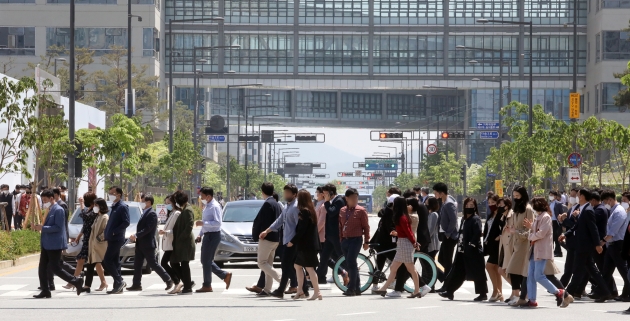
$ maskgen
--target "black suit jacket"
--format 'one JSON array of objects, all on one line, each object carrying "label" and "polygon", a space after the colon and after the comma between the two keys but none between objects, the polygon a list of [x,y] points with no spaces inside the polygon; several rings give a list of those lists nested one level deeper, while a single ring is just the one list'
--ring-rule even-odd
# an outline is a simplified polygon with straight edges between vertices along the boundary
[{"label": "black suit jacket", "polygon": [[153,248],[153,249],[157,247],[156,238],[155,236],[156,234],[158,223],[158,218],[156,212],[151,208],[147,213],[145,213],[137,223],[136,242],[136,247]]},{"label": "black suit jacket", "polygon": [[130,225],[130,221],[128,205],[121,200],[111,207],[111,213],[107,224],[105,229],[104,234],[106,240],[112,242],[118,241],[119,242],[124,242],[125,240],[126,229]]},{"label": "black suit jacket", "polygon": [[559,215],[564,213],[563,207],[562,203],[558,202],[557,201],[554,205],[553,212],[554,210],[554,217],[556,220]]},{"label": "black suit jacket", "polygon": [[595,247],[599,245],[601,240],[596,222],[596,216],[592,206],[588,203],[578,216],[576,224],[569,230],[565,233],[568,239],[570,234],[574,240],[574,250],[581,252],[593,251]]},{"label": "black suit jacket", "polygon": [[573,231],[573,229],[577,223],[578,219],[572,215],[573,211],[580,207],[576,205],[568,210],[567,218],[563,221],[561,225],[566,228],[565,237],[566,235],[566,248],[573,251],[576,247],[576,240],[572,233],[569,233],[569,231]]},{"label": "black suit jacket", "polygon": [[[282,212],[282,208],[279,203],[272,198],[268,198],[264,203],[258,213],[253,223],[252,228],[252,236],[253,240],[258,242],[260,233],[265,230],[279,217]],[[270,232],[265,238],[265,240],[273,242],[279,242],[279,232]]]},{"label": "black suit jacket", "polygon": [[429,212],[427,208],[424,204],[420,203],[418,213],[419,221],[416,233],[417,235],[417,241],[421,246],[423,248],[428,247],[429,243],[431,242],[429,229],[428,224],[428,220]]},{"label": "black suit jacket", "polygon": [[596,222],[597,227],[600,238],[604,238],[607,234],[607,226],[609,214],[609,212],[602,203],[593,208],[595,216]]}]

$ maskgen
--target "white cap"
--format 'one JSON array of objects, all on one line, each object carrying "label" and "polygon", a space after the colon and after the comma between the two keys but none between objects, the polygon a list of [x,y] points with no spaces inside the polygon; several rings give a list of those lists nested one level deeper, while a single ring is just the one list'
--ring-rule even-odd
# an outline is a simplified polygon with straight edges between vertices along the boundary
[{"label": "white cap", "polygon": [[392,194],[389,198],[388,196],[387,202],[388,204],[392,204],[397,197],[400,197],[400,195],[396,194]]}]

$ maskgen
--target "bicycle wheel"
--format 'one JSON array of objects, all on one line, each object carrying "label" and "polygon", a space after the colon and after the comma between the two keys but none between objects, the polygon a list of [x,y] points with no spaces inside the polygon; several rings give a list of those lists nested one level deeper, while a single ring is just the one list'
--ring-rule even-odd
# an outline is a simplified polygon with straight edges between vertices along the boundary
[{"label": "bicycle wheel", "polygon": [[[437,280],[437,267],[435,263],[431,257],[424,253],[414,253],[414,267],[418,274],[429,287],[433,287]],[[405,284],[404,289],[411,294],[414,290],[413,278],[409,277]],[[402,265],[401,268],[405,268]]]},{"label": "bicycle wheel", "polygon": [[[360,291],[363,292],[367,290],[372,283],[374,270],[374,265],[365,255],[360,253],[357,258],[357,264],[359,272],[359,277]],[[337,261],[334,267],[333,272],[333,279],[335,284],[340,290],[345,292],[347,289],[343,282],[343,278],[340,273],[345,265],[345,256],[341,256]]]}]

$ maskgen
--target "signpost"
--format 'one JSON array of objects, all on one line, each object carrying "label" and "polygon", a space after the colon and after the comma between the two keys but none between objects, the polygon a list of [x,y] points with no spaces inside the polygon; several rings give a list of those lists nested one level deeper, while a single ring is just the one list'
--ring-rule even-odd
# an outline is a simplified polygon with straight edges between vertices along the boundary
[{"label": "signpost", "polygon": [[227,140],[227,135],[208,135],[208,142],[215,143],[225,143]]},{"label": "signpost", "polygon": [[577,153],[571,153],[567,159],[570,166],[574,168],[580,167],[582,163],[582,158],[581,154]]},{"label": "signpost", "polygon": [[157,204],[156,207],[156,212],[158,216],[158,221],[160,222],[164,222],[167,220],[167,216],[168,210],[167,212],[166,204]]},{"label": "signpost", "polygon": [[503,197],[504,196],[503,189],[503,180],[495,180],[495,192],[499,197]]},{"label": "signpost", "polygon": [[365,158],[365,170],[369,171],[372,170],[394,170],[394,171],[398,170],[398,159],[392,158]]},{"label": "signpost", "polygon": [[499,132],[497,131],[481,131],[480,134],[480,138],[483,139],[498,139],[499,137]]},{"label": "signpost", "polygon": [[432,155],[436,154],[438,150],[437,146],[434,144],[429,144],[428,146],[427,144],[426,150],[427,154]]},{"label": "signpost", "polygon": [[489,130],[498,129],[500,128],[500,123],[497,121],[478,121],[476,124],[476,128],[479,129]]},{"label": "signpost", "polygon": [[578,93],[570,93],[569,117],[572,119],[579,119],[580,115],[580,94]]},{"label": "signpost", "polygon": [[575,167],[573,168],[567,168],[567,183],[571,184],[576,183],[581,183],[581,177],[579,168]]}]

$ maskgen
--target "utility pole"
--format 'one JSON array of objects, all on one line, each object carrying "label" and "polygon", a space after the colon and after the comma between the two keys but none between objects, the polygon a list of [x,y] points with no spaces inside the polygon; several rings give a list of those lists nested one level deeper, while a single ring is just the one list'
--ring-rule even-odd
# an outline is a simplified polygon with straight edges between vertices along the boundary
[{"label": "utility pole", "polygon": [[[75,0],[70,0],[70,30],[69,38],[70,36],[69,61],[69,137],[70,143],[75,144],[75,82],[74,84],[75,76],[75,70],[76,66],[75,61]],[[69,193],[68,197],[69,207],[74,212],[76,200],[75,173],[75,151],[68,154],[68,189]]]}]

